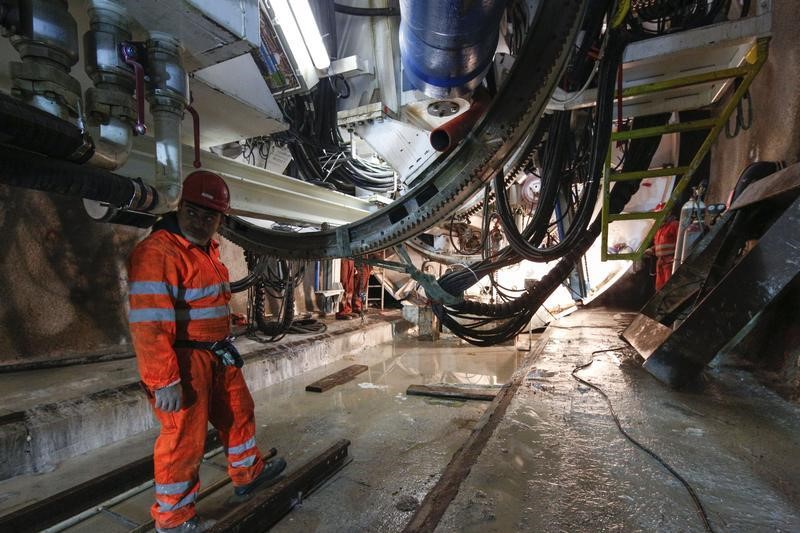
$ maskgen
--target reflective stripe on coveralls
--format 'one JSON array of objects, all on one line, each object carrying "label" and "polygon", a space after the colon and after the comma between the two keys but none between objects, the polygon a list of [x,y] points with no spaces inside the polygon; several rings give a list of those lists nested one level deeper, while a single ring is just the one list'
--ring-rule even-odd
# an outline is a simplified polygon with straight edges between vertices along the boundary
[{"label": "reflective stripe on coveralls", "polygon": [[161,425],[161,431],[155,443],[154,456],[156,500],[150,510],[158,528],[176,527],[194,516],[196,495],[199,489],[199,466],[203,456],[208,422],[218,429],[221,440],[228,453],[228,472],[235,486],[247,485],[261,473],[265,464],[255,441],[254,404],[240,369],[222,365],[218,358],[206,349],[172,348],[176,340],[215,341],[227,337],[230,331],[228,271],[219,259],[218,243],[212,241],[207,251],[190,243],[173,229],[157,229],[133,250],[129,266],[130,329],[141,377],[149,392],[179,381],[183,394],[182,408],[174,413],[153,409]]}]

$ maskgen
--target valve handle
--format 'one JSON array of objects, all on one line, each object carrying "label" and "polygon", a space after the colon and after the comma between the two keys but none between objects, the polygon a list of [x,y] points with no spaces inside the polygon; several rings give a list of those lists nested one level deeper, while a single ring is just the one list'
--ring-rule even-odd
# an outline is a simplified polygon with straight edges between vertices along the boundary
[{"label": "valve handle", "polygon": [[202,166],[200,152],[200,126],[199,115],[192,105],[193,99],[190,93],[190,103],[186,109],[192,115],[194,142],[194,159],[193,166],[198,169]]},{"label": "valve handle", "polygon": [[144,110],[145,101],[144,92],[144,69],[142,65],[138,60],[138,51],[135,44],[128,42],[124,42],[120,44],[120,51],[124,62],[134,69],[135,87],[135,94],[137,106],[137,116],[136,123],[133,128],[135,135],[144,135],[147,130],[144,120],[145,111]]}]

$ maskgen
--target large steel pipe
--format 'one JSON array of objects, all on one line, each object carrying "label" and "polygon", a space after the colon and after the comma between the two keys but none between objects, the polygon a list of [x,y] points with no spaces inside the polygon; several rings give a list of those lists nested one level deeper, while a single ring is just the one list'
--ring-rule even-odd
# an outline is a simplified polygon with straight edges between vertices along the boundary
[{"label": "large steel pipe", "polygon": [[431,97],[442,98],[467,95],[477,87],[490,67],[498,43],[499,25],[506,0],[451,0],[432,2],[428,0],[401,0],[400,46],[403,66],[407,77],[415,87]]}]

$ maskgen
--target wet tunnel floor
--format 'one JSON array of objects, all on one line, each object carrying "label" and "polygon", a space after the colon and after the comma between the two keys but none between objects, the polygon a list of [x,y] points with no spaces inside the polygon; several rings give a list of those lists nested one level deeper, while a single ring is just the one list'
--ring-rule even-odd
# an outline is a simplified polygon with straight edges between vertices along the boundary
[{"label": "wet tunnel floor", "polygon": [[[579,375],[606,390],[625,429],[679,471],[695,488],[716,531],[800,531],[800,409],[760,386],[748,373],[726,368],[711,369],[704,390],[677,392],[667,389],[641,369],[640,362],[617,336],[634,315],[598,310],[579,312],[552,325],[530,366],[519,370],[526,375],[507,411],[439,524],[438,531],[698,531],[704,528],[685,489],[661,466],[621,437],[600,395],[570,378],[573,368],[594,359]],[[288,461],[290,469],[299,467],[342,437],[350,440],[351,461],[274,528],[278,532],[401,531],[490,404],[485,402],[442,400],[404,395],[408,384],[457,383],[488,385],[506,383],[527,355],[511,346],[478,349],[457,341],[428,342],[399,339],[392,344],[369,349],[255,393],[259,445],[263,451],[274,445]],[[370,369],[350,382],[320,394],[305,392],[304,386],[351,364],[367,364]],[[139,523],[147,522],[151,489],[111,509]],[[107,512],[69,531],[129,531]],[[229,486],[199,503],[198,510],[210,518],[224,515]],[[226,476],[221,453],[205,462],[200,471],[204,487]],[[153,442],[152,433],[108,448],[140,456]],[[100,472],[110,461],[97,453],[79,459]],[[48,475],[35,476],[40,487]]]},{"label": "wet tunnel floor", "polygon": [[[509,345],[480,350],[454,339],[436,343],[398,339],[392,344],[375,347],[255,392],[258,443],[263,452],[274,445],[290,464],[288,472],[303,465],[339,439],[349,438],[351,462],[275,527],[275,531],[398,531],[409,520],[416,502],[422,499],[487,407],[489,402],[438,399],[404,395],[410,384],[457,383],[480,385],[501,385],[506,383],[526,354]],[[137,458],[153,447],[154,432],[143,435],[69,461],[71,465],[42,476],[28,476],[18,484],[28,483],[27,495],[50,476],[68,484],[70,472],[90,465],[97,476],[123,455]],[[349,382],[323,393],[306,392],[304,386],[351,364],[368,364],[370,369]],[[149,489],[109,509],[139,524],[148,522],[153,489]],[[123,532],[131,529],[106,511],[68,530],[74,532]],[[219,518],[228,511],[226,501],[232,490],[227,486],[198,503],[198,512],[207,518]],[[218,454],[201,465],[201,489],[226,476],[224,455]]]},{"label": "wet tunnel floor", "polygon": [[[705,506],[714,531],[800,531],[800,410],[759,385],[749,373],[723,368],[710,370],[703,390],[677,392],[666,388],[644,371],[636,356],[617,335],[634,316],[597,310],[579,312],[550,327],[548,343],[533,364],[504,417],[439,525],[438,531],[699,531],[705,530],[686,489],[659,464],[620,435],[601,395],[571,378],[572,369],[594,359],[594,364],[578,373],[584,379],[601,387],[609,396],[623,427],[635,438],[661,456],[691,484]],[[591,354],[595,351],[619,347],[619,351]]]}]

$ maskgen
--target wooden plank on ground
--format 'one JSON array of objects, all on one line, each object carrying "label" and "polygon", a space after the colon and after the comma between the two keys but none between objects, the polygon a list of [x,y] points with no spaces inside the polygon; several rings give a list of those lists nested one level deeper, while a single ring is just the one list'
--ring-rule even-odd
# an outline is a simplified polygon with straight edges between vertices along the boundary
[{"label": "wooden plank on ground", "polygon": [[306,391],[319,393],[324,392],[332,388],[350,381],[356,376],[368,370],[368,366],[364,365],[352,365],[327,376],[305,387]]},{"label": "wooden plank on ground", "polygon": [[406,394],[411,395],[440,397],[458,399],[486,401],[493,401],[500,389],[497,387],[469,387],[453,385],[422,385],[412,384],[407,389]]},{"label": "wooden plank on ground", "polygon": [[342,439],[315,458],[290,474],[274,485],[255,494],[251,499],[235,508],[216,523],[209,533],[265,531],[274,525],[320,485],[345,464],[347,458],[350,441]]}]

